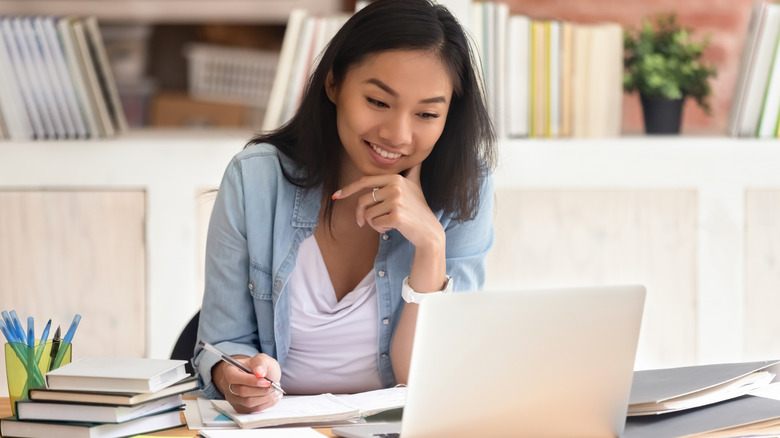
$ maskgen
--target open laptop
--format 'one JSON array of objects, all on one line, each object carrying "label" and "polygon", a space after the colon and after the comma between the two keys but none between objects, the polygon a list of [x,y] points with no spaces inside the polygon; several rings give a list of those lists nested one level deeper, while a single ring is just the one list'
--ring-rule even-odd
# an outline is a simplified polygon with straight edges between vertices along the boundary
[{"label": "open laptop", "polygon": [[531,437],[535,438],[564,437],[618,437],[624,428],[646,290],[641,286],[608,286],[600,287],[446,294],[431,297],[421,302],[411,360],[407,398],[401,422],[334,427],[332,433],[347,438],[392,437],[410,438],[427,437]]}]

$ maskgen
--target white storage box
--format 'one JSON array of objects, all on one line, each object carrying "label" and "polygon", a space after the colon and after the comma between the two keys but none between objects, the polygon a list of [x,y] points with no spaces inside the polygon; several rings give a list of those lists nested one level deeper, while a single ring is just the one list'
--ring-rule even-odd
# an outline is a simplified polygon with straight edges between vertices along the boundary
[{"label": "white storage box", "polygon": [[189,94],[196,99],[228,103],[238,103],[260,109],[265,109],[272,88],[279,56],[278,52],[202,44],[190,44],[185,47],[185,55],[188,61]]}]

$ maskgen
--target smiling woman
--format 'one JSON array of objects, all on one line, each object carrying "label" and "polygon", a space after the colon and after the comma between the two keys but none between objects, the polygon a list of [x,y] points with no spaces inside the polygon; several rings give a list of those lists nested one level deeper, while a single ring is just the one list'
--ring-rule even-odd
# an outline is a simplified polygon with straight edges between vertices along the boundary
[{"label": "smiling woman", "polygon": [[253,138],[228,166],[214,206],[207,240],[206,283],[198,337],[248,365],[256,375],[246,374],[197,349],[194,361],[208,397],[224,397],[240,412],[258,411],[274,405],[282,394],[269,387],[266,376],[292,394],[366,391],[406,382],[418,303],[431,293],[481,289],[484,283],[486,257],[493,243],[492,205],[493,193],[494,135],[474,68],[474,58],[463,30],[449,10],[428,0],[377,0],[353,16],[329,43],[309,81],[299,109],[290,122],[275,131]]}]

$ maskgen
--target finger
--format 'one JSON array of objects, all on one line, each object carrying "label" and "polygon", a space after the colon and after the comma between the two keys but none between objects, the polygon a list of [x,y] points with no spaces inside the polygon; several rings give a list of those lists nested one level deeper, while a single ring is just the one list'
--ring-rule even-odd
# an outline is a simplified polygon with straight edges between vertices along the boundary
[{"label": "finger", "polygon": [[419,163],[414,166],[413,166],[406,171],[404,177],[419,184],[420,182],[420,176],[422,163]]},{"label": "finger", "polygon": [[247,413],[258,412],[269,408],[277,404],[283,395],[280,393],[273,392],[263,396],[247,398],[241,398],[231,401],[231,405],[240,413]]},{"label": "finger", "polygon": [[391,181],[385,176],[376,176],[374,177],[363,177],[351,183],[337,191],[332,195],[332,199],[343,199],[353,195],[362,191],[373,189],[375,187],[384,187]]}]

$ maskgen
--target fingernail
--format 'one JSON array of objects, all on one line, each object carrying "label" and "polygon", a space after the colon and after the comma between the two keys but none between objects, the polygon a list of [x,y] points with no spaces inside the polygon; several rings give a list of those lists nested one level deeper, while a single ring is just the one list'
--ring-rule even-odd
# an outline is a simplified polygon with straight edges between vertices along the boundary
[{"label": "fingernail", "polygon": [[335,199],[339,199],[343,191],[339,190],[332,195],[332,199],[335,200]]}]

